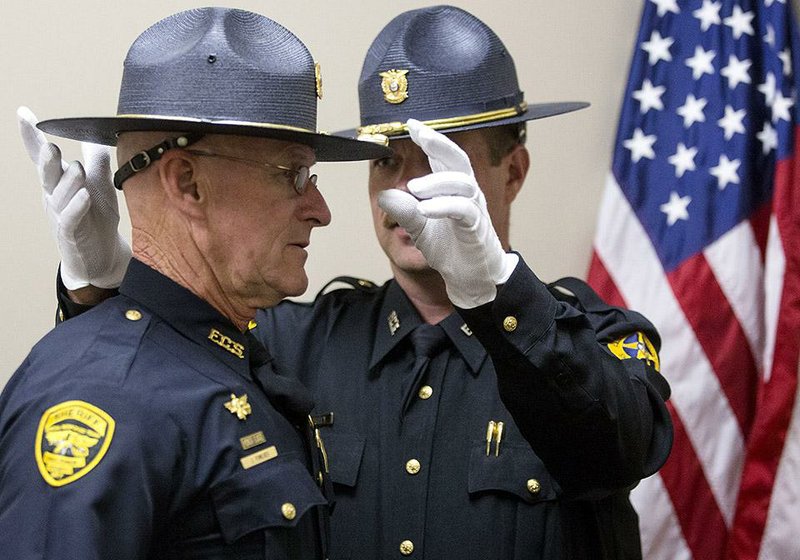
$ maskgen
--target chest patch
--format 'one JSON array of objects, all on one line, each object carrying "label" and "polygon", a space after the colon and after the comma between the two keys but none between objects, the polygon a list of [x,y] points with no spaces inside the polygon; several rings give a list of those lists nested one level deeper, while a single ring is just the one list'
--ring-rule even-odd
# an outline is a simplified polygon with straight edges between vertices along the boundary
[{"label": "chest patch", "polygon": [[41,418],[36,435],[35,450],[36,462],[41,475],[48,484],[54,487],[64,486],[86,475],[99,464],[109,448],[114,434],[115,422],[111,416],[96,406],[83,401],[74,400],[60,403],[46,410]]}]

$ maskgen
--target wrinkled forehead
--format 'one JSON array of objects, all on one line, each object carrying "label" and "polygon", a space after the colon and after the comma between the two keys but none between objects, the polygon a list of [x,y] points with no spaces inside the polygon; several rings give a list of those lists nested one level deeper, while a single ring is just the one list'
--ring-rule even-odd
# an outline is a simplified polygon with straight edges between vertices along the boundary
[{"label": "wrinkled forehead", "polygon": [[316,161],[315,150],[307,145],[293,142],[268,138],[228,135],[207,135],[196,145],[221,150],[226,154],[244,157],[254,157],[268,161],[291,163],[298,165],[312,166]]}]

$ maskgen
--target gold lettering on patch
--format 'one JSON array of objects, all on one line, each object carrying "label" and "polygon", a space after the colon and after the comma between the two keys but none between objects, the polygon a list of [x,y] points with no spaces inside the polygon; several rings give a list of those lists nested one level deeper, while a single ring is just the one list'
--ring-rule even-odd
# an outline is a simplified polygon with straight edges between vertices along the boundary
[{"label": "gold lettering on patch", "polygon": [[243,450],[247,450],[262,444],[266,442],[266,440],[263,431],[259,431],[240,438],[240,442]]},{"label": "gold lettering on patch", "polygon": [[212,328],[208,336],[209,340],[241,359],[244,359],[244,345],[236,341],[214,328]]},{"label": "gold lettering on patch", "polygon": [[254,453],[241,458],[240,457],[240,462],[244,469],[249,469],[277,457],[278,453],[276,448],[274,445]]}]

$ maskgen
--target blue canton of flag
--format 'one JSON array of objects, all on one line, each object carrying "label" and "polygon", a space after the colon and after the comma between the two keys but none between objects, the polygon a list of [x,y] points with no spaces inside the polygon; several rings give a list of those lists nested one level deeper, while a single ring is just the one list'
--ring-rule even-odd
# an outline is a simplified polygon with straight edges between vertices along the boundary
[{"label": "blue canton of flag", "polygon": [[[622,111],[612,172],[646,230],[667,272],[723,235],[771,197],[774,159],[785,157],[791,144],[793,99],[791,59],[788,49],[779,50],[776,45],[787,44],[785,22],[756,17],[753,1],[725,2],[706,0],[678,4],[675,0],[659,0],[641,25]],[[719,25],[727,27],[730,32],[717,33]]]}]

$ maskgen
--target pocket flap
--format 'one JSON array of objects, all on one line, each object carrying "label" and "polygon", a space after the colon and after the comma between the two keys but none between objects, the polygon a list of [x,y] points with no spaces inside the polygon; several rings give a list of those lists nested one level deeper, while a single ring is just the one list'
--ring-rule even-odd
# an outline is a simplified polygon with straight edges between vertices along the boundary
[{"label": "pocket flap", "polygon": [[329,457],[330,478],[335,483],[351,487],[355,486],[360,468],[366,439],[354,433],[341,433],[331,430],[326,430],[322,434]]},{"label": "pocket flap", "polygon": [[315,506],[328,505],[309,472],[302,463],[290,456],[279,456],[268,462],[240,472],[211,488],[211,495],[223,537],[228,544],[251,532],[270,527],[288,527],[295,526],[303,515]]},{"label": "pocket flap", "polygon": [[468,483],[470,493],[502,491],[516,495],[526,502],[531,503],[556,499],[557,495],[556,485],[542,462],[527,445],[503,444],[498,456],[494,456],[494,449],[487,457],[485,445],[475,445],[471,451]]}]

